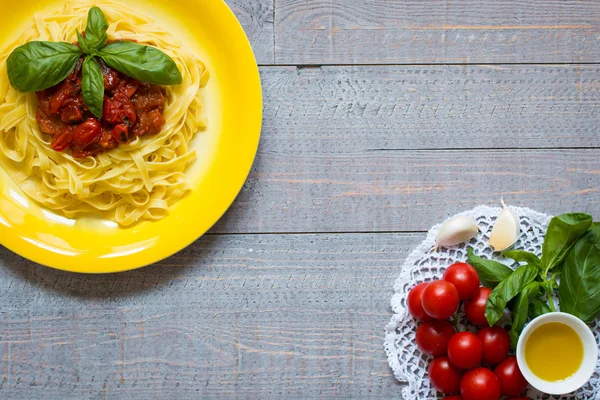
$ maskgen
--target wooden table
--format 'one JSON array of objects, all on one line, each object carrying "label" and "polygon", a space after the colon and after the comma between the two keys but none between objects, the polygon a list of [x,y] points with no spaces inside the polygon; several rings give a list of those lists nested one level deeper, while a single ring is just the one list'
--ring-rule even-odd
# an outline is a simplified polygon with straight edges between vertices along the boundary
[{"label": "wooden table", "polygon": [[600,134],[600,3],[589,0],[470,0],[390,1],[382,0],[235,0],[228,1],[247,31],[260,65],[264,96],[263,138],[252,173],[233,207],[209,233],[187,249],[154,266],[120,275],[89,276],[58,272],[34,264],[0,248],[0,399],[263,399],[398,398],[402,384],[394,381],[383,351],[383,330],[391,315],[390,304],[393,283],[408,252],[424,238],[424,232],[448,216],[481,204],[497,205],[501,196],[510,203],[552,213],[581,210],[600,216]]}]

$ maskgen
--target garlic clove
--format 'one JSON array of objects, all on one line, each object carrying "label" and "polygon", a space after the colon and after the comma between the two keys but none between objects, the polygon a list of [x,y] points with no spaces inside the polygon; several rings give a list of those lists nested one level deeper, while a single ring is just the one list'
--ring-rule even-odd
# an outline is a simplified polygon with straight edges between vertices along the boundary
[{"label": "garlic clove", "polygon": [[477,236],[479,229],[475,220],[466,216],[459,215],[448,220],[443,223],[438,232],[436,239],[436,245],[434,251],[436,251],[441,246],[447,247],[456,245],[468,241]]},{"label": "garlic clove", "polygon": [[492,229],[488,243],[492,247],[494,251],[499,252],[503,251],[513,246],[519,238],[521,230],[519,216],[513,211],[501,200],[503,207],[503,209],[497,218],[493,228]]}]

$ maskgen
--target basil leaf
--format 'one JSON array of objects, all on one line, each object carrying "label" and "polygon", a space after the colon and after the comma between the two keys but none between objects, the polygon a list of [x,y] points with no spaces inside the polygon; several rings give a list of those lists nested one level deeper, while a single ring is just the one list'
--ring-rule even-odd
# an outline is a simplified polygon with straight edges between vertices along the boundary
[{"label": "basil leaf", "polygon": [[542,264],[540,258],[536,255],[532,253],[526,251],[520,250],[509,250],[502,253],[505,257],[510,258],[518,262],[522,262],[536,267],[542,270]]},{"label": "basil leaf", "polygon": [[486,305],[485,315],[490,326],[495,325],[503,315],[508,302],[519,294],[523,289],[527,285],[534,281],[538,275],[539,271],[533,266],[526,265],[516,269],[509,277],[503,280],[493,289],[488,298]]},{"label": "basil leaf", "polygon": [[511,311],[513,321],[509,335],[512,349],[516,349],[518,339],[523,328],[528,319],[530,302],[535,296],[539,294],[540,286],[541,282],[536,282],[534,281],[524,287],[520,293],[519,293]]},{"label": "basil leaf", "polygon": [[161,51],[153,47],[141,45],[133,42],[125,41],[109,43],[107,46],[100,50],[98,54],[107,65],[116,70],[140,81],[155,84],[167,85],[180,84],[182,81],[182,76],[175,63],[170,57]]},{"label": "basil leaf", "polygon": [[538,297],[534,297],[533,299],[530,299],[529,312],[529,318],[533,319],[541,315],[552,312],[552,310],[546,300],[542,298]]},{"label": "basil leaf", "polygon": [[109,25],[105,15],[98,7],[94,6],[89,10],[88,15],[87,23],[85,31],[85,40],[87,44],[88,51],[84,50],[84,52],[88,53],[94,50],[100,50],[106,43],[108,39],[107,30]]},{"label": "basil leaf", "polygon": [[9,79],[12,86],[17,90],[24,92],[33,92],[43,90],[52,87],[67,78],[74,69],[82,53],[78,47],[72,44],[61,42],[32,41],[16,48],[10,55],[7,60],[7,70]]},{"label": "basil leaf", "polygon": [[84,101],[90,112],[100,119],[102,118],[104,97],[104,78],[100,67],[92,55],[85,58],[82,68],[82,75],[81,88]]},{"label": "basil leaf", "polygon": [[593,322],[600,310],[600,229],[591,229],[574,245],[565,258],[559,288],[560,310],[574,315],[587,323]]},{"label": "basil leaf", "polygon": [[589,230],[592,224],[592,216],[582,213],[572,213],[570,214],[565,214],[552,218],[549,224],[543,244],[541,261],[545,268],[544,278],[548,271],[550,271],[556,268],[561,264],[569,250],[580,237]]},{"label": "basil leaf", "polygon": [[476,255],[475,254],[473,248],[468,248],[468,263],[475,268],[483,285],[493,289],[498,283],[507,278],[513,273],[513,270],[504,264],[494,261],[482,258]]},{"label": "basil leaf", "polygon": [[90,49],[87,40],[81,34],[77,28],[76,32],[78,40],[78,43],[79,47],[83,53],[88,54],[90,53]]}]

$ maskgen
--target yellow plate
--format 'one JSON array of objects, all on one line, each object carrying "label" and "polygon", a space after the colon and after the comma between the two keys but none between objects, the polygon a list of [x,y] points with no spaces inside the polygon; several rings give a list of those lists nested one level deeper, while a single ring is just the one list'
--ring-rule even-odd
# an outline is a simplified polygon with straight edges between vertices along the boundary
[{"label": "yellow plate", "polygon": [[[205,233],[224,213],[236,197],[249,173],[259,142],[262,114],[262,99],[259,74],[253,52],[242,28],[223,0],[181,0],[173,1],[121,0],[122,4],[138,9],[184,40],[186,44],[199,54],[212,75],[204,91],[205,103],[209,127],[193,140],[199,158],[187,173],[194,189],[170,209],[169,216],[157,222],[143,222],[127,229],[117,227],[108,222],[86,218],[70,220],[49,212],[23,194],[0,167],[0,244],[28,259],[58,269],[86,273],[101,273],[125,271],[157,262],[184,248]],[[63,1],[49,0],[20,0],[17,8],[10,0],[0,0],[0,43],[5,43],[22,31],[25,24],[33,18],[34,12],[61,8]]]}]

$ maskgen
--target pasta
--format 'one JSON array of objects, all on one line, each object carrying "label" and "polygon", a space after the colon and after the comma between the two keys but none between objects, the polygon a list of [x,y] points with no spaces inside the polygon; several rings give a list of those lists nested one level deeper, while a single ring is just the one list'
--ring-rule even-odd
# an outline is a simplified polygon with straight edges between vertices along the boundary
[{"label": "pasta", "polygon": [[164,112],[165,125],[157,135],[137,137],[130,142],[94,157],[76,158],[69,152],[57,152],[50,147],[51,138],[41,132],[36,121],[37,102],[35,93],[22,93],[11,87],[7,75],[6,61],[13,48],[34,40],[50,41],[77,42],[76,30],[84,31],[90,2],[77,0],[66,2],[63,10],[51,15],[36,15],[31,24],[18,39],[0,53],[0,164],[25,193],[44,207],[72,218],[88,214],[98,214],[126,227],[143,220],[158,220],[167,216],[169,208],[190,190],[186,182],[185,170],[195,159],[195,152],[191,150],[190,143],[196,133],[207,126],[203,110],[202,88],[208,81],[209,73],[204,64],[173,37],[150,19],[133,10],[105,0],[93,2],[106,14],[109,23],[108,34],[110,39],[128,39],[160,49],[175,61],[183,78],[183,84],[165,87],[166,93]]}]

